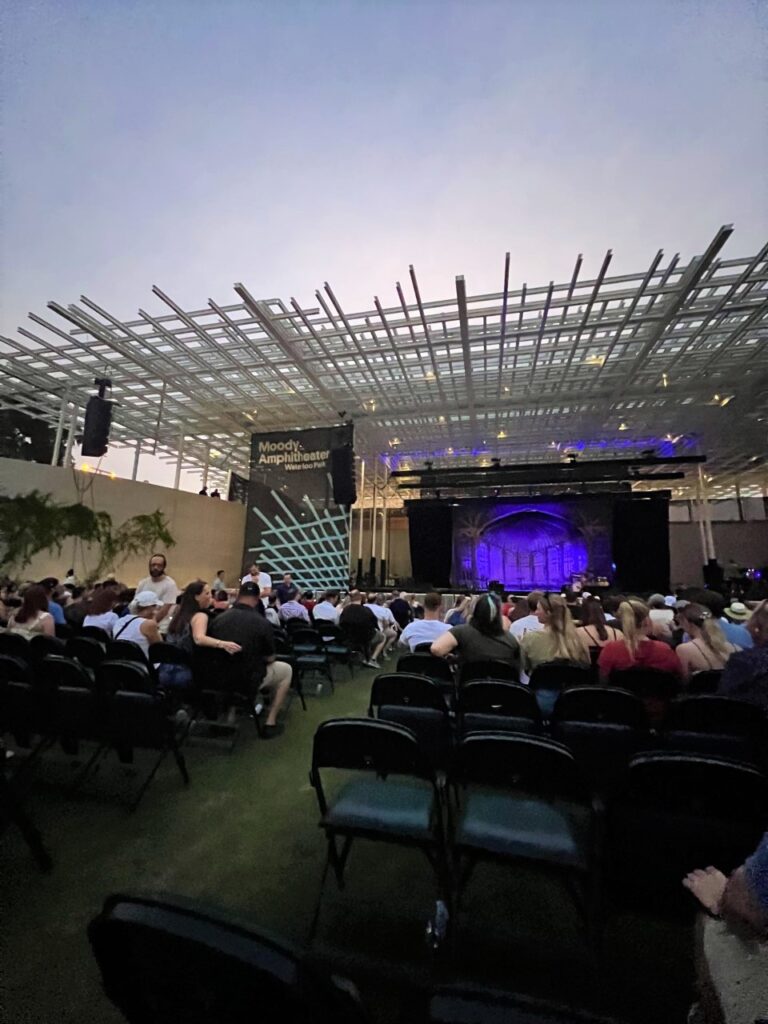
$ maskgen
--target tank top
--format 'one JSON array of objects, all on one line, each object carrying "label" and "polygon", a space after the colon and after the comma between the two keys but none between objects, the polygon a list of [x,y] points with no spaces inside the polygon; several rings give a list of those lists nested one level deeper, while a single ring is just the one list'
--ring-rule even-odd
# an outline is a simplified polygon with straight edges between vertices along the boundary
[{"label": "tank top", "polygon": [[10,618],[6,629],[10,632],[19,634],[30,640],[34,635],[39,635],[43,633],[43,623],[45,620],[45,616],[51,613],[40,611],[34,619],[28,620],[22,623],[15,621],[15,617]]},{"label": "tank top", "polygon": [[147,656],[149,652],[149,642],[145,636],[141,632],[141,624],[146,620],[138,615],[129,619],[118,627],[113,634],[113,639],[118,639],[132,642],[138,645]]}]

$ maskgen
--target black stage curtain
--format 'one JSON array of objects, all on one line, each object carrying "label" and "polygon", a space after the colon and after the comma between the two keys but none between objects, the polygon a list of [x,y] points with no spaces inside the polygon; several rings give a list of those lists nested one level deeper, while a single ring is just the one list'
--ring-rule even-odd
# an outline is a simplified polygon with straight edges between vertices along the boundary
[{"label": "black stage curtain", "polygon": [[436,587],[449,587],[451,574],[453,527],[453,510],[449,504],[432,505],[415,503],[407,506],[412,573],[416,581]]},{"label": "black stage curtain", "polygon": [[629,593],[652,591],[669,592],[670,576],[669,529],[668,520],[668,498],[618,499],[614,505],[613,541],[613,558],[615,565],[615,583],[623,591]]}]

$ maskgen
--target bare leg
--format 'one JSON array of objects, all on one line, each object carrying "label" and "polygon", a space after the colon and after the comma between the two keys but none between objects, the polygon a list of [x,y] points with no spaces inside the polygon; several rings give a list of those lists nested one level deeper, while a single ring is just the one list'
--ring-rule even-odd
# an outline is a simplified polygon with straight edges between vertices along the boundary
[{"label": "bare leg", "polygon": [[277,718],[280,711],[285,702],[290,690],[293,670],[291,666],[284,662],[276,661],[267,666],[267,671],[262,686],[273,690],[273,697],[269,713],[265,723],[266,726],[273,726],[277,724]]}]

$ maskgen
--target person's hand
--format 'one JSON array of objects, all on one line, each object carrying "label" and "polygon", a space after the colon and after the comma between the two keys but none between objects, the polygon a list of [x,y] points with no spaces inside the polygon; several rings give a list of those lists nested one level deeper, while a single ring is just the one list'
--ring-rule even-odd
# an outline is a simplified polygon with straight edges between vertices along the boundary
[{"label": "person's hand", "polygon": [[221,641],[219,646],[227,652],[227,653],[231,655],[239,653],[242,651],[242,647],[238,643],[229,641]]},{"label": "person's hand", "polygon": [[712,865],[704,869],[697,869],[689,873],[683,880],[682,885],[689,890],[709,913],[715,916],[719,916],[721,904],[727,883],[727,877]]}]

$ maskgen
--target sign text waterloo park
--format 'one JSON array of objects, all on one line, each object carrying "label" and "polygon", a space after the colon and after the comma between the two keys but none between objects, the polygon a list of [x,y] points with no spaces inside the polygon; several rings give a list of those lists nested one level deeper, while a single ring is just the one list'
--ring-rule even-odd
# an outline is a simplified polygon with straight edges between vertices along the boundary
[{"label": "sign text waterloo park", "polygon": [[304,451],[301,443],[295,440],[288,440],[279,442],[259,441],[257,447],[258,465],[265,466],[279,466],[291,471],[310,469],[321,469],[325,467],[330,453],[328,449],[321,450]]}]

